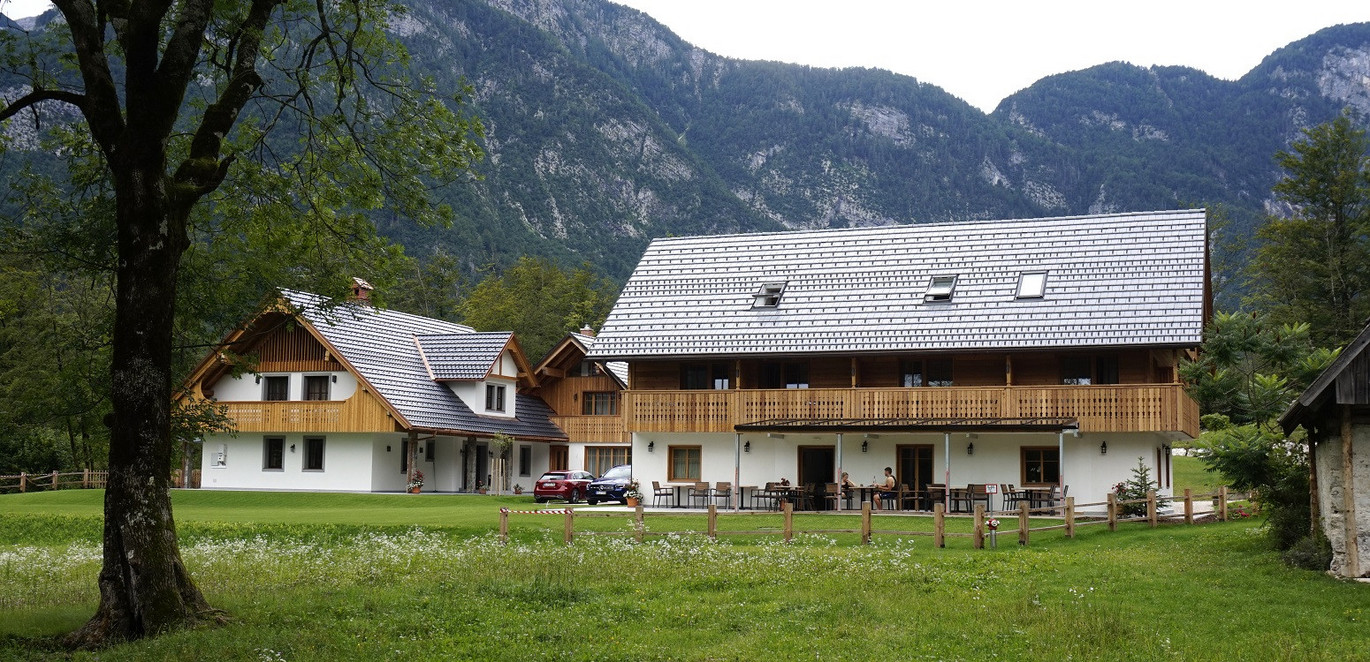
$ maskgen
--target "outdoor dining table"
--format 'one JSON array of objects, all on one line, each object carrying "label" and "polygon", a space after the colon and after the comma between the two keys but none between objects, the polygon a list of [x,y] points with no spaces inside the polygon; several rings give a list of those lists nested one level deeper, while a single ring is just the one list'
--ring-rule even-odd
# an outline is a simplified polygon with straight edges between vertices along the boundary
[{"label": "outdoor dining table", "polygon": [[1024,487],[1019,489],[1026,497],[1031,508],[1043,508],[1052,505],[1054,493],[1054,488],[1050,487]]}]

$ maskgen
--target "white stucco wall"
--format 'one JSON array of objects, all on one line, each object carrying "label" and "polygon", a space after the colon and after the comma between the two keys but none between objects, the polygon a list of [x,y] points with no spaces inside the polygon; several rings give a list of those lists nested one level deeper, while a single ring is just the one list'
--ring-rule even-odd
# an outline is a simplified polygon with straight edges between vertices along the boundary
[{"label": "white stucco wall", "polygon": [[[205,440],[202,464],[202,487],[208,489],[237,489],[327,491],[372,491],[374,445],[379,442],[378,435],[337,433],[317,435],[292,434],[241,433],[236,438],[225,435],[213,435]],[[303,471],[305,436],[325,438],[323,471]],[[263,470],[265,437],[284,437],[283,470]],[[226,464],[218,467],[214,462],[221,445],[226,451]]]},{"label": "white stucco wall", "polygon": [[[487,416],[512,418],[516,417],[516,393],[517,389],[515,381],[511,379],[505,379],[492,378],[483,381],[463,382],[447,382],[449,389],[469,407],[474,413]],[[503,412],[486,409],[486,384],[505,385],[505,408]]]},{"label": "white stucco wall", "polygon": [[[1151,471],[1152,480],[1157,480],[1156,449],[1167,441],[1159,435],[1135,434],[1102,434],[1066,435],[1063,469],[1069,493],[1084,510],[1102,510],[1102,506],[1087,508],[1082,504],[1105,501],[1114,484],[1130,478],[1140,456]],[[951,437],[950,485],[961,486],[972,483],[1010,483],[1022,487],[1021,447],[1056,447],[1059,439],[1055,433],[979,434],[970,438],[959,432]],[[667,486],[669,445],[697,445],[701,447],[701,479],[710,483],[734,481],[736,438],[731,434],[636,433],[633,437],[633,471],[646,488],[654,479]],[[868,441],[868,452],[861,453],[862,434],[844,434],[840,464],[856,484],[869,484],[883,475],[884,466],[893,467],[900,482],[911,482],[907,477],[898,476],[897,445],[933,445],[933,482],[945,482],[947,457],[943,434],[880,434]],[[836,434],[785,434],[783,438],[774,438],[762,433],[743,434],[741,442],[751,442],[751,451],[740,453],[740,486],[759,486],[784,478],[798,484],[799,446],[836,446]],[[1100,442],[1108,440],[1108,454],[1100,454]],[[967,443],[975,444],[974,455],[966,454]],[[1157,494],[1168,495],[1172,490],[1163,486]],[[649,440],[656,442],[653,453],[647,450]]]},{"label": "white stucco wall", "polygon": [[[304,400],[304,375],[328,375],[338,380],[330,384],[329,399],[338,401],[345,400],[353,395],[357,388],[357,381],[353,375],[345,371],[326,372],[262,373],[262,376],[290,376],[289,400]],[[228,376],[221,379],[214,385],[214,400],[229,402],[263,400],[263,385],[257,382],[258,375],[244,374],[236,377]]]},{"label": "white stucco wall", "polygon": [[[1316,453],[1316,465],[1321,524],[1333,550],[1332,573],[1343,576],[1352,576],[1347,551],[1344,468],[1342,442],[1338,433],[1318,442]],[[1370,426],[1358,425],[1353,428],[1352,457],[1356,542],[1358,548],[1359,576],[1370,577]]]}]

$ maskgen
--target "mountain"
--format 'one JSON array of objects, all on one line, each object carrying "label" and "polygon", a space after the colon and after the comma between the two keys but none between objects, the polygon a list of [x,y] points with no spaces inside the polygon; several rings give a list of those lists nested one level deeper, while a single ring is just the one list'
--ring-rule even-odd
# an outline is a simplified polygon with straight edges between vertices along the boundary
[{"label": "mountain", "polygon": [[1238,81],[1224,81],[1185,67],[1140,67],[1117,62],[1045,78],[984,113],[935,86],[879,69],[830,69],[725,58],[694,47],[640,11],[598,0],[426,0],[391,27],[410,48],[414,68],[454,90],[471,85],[470,108],[487,126],[486,160],[477,165],[481,181],[450,186],[445,193],[461,217],[451,229],[423,229],[398,221],[381,221],[383,231],[418,256],[439,247],[463,258],[469,270],[532,253],[571,263],[589,261],[614,278],[626,278],[649,240],[657,236],[1130,211],[1227,204],[1240,231],[1250,229],[1274,205],[1270,189],[1280,175],[1273,157],[1306,127],[1329,120],[1348,106],[1370,116],[1370,23],[1331,27],[1279,50]]}]

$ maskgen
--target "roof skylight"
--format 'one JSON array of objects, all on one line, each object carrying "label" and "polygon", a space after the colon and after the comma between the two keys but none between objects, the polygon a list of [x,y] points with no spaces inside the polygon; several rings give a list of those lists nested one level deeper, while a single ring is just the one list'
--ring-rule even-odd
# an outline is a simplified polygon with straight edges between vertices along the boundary
[{"label": "roof skylight", "polygon": [[1016,297],[1017,299],[1036,298],[1042,298],[1044,294],[1047,272],[1025,272],[1020,275]]},{"label": "roof skylight", "polygon": [[925,301],[948,301],[951,299],[958,276],[952,275],[950,276],[934,276],[925,294]]},{"label": "roof skylight", "polygon": [[753,308],[777,308],[785,288],[786,284],[784,281],[779,283],[768,283],[761,285],[760,289],[753,295],[754,299]]}]

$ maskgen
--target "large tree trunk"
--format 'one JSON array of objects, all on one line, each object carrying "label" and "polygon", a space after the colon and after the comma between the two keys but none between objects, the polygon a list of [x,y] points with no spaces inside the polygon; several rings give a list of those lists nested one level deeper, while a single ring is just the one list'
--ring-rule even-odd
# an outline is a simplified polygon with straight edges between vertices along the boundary
[{"label": "large tree trunk", "polygon": [[95,616],[67,640],[80,647],[97,647],[223,617],[211,609],[191,579],[180,557],[169,493],[172,448],[169,429],[171,382],[171,349],[176,282],[180,258],[186,247],[185,213],[172,208],[165,190],[159,153],[130,154],[130,162],[141,156],[142,163],[112,163],[118,200],[119,254],[112,364],[113,408],[103,539],[103,565],[99,576],[100,602]]}]

